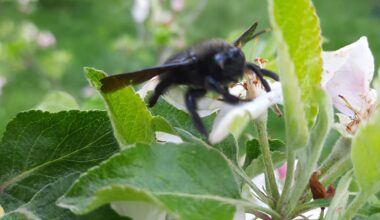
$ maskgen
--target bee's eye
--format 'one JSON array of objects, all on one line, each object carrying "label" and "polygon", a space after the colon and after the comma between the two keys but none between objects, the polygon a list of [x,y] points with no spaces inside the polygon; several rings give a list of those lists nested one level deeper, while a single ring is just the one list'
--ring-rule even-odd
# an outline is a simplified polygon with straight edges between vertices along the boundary
[{"label": "bee's eye", "polygon": [[240,55],[240,49],[236,48],[233,48],[232,53],[234,57],[236,57]]},{"label": "bee's eye", "polygon": [[231,58],[236,58],[240,56],[241,52],[239,48],[230,48],[228,52],[228,58],[233,59]]}]

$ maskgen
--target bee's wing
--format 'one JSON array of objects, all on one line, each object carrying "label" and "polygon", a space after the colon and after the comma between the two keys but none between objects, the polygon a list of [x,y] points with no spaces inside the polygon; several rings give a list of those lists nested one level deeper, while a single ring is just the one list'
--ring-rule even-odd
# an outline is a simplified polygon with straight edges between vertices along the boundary
[{"label": "bee's wing", "polygon": [[186,61],[175,63],[170,63],[133,72],[119,74],[106,77],[100,80],[102,84],[101,91],[105,93],[114,91],[120,89],[125,86],[130,85],[134,85],[142,83],[156,76],[169,71],[173,70],[192,64],[192,60],[186,60]]},{"label": "bee's wing", "polygon": [[259,32],[255,33],[256,27],[257,29],[258,23],[256,22],[249,28],[233,42],[234,46],[240,48],[241,48],[248,42],[258,36],[262,34],[270,31],[270,29],[265,29]]}]

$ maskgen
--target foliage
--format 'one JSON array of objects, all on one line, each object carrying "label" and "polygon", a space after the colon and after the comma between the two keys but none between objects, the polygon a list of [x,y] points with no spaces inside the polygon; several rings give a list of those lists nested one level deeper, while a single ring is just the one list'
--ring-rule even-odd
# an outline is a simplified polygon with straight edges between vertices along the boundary
[{"label": "foliage", "polygon": [[[222,219],[244,219],[250,215],[265,219],[290,219],[307,216],[307,211],[314,210],[313,218],[326,219],[376,219],[380,205],[379,138],[380,113],[375,103],[365,103],[371,107],[364,118],[360,109],[350,109],[355,113],[348,124],[339,125],[347,130],[354,125],[358,128],[347,136],[339,134],[334,147],[326,140],[334,127],[333,106],[327,92],[320,84],[323,78],[322,39],[319,18],[324,29],[324,23],[331,43],[336,39],[325,19],[329,16],[317,10],[326,6],[316,1],[316,9],[310,0],[294,0],[290,1],[268,0],[268,4],[246,0],[236,5],[236,1],[227,1],[223,4],[216,0],[187,2],[182,9],[179,1],[149,1],[150,10],[138,15],[124,13],[132,8],[133,1],[118,0],[111,4],[99,1],[59,1],[41,0],[20,2],[0,1],[0,18],[14,17],[0,21],[0,130],[4,129],[0,146],[0,218],[7,219]],[[101,93],[101,79],[111,73],[132,70],[145,65],[153,65],[156,59],[163,59],[175,50],[182,49],[187,41],[192,42],[215,33],[233,38],[241,31],[231,32],[228,26],[245,27],[251,23],[251,12],[246,9],[251,8],[264,18],[269,10],[269,19],[264,19],[264,26],[270,23],[273,31],[270,38],[251,41],[243,50],[251,62],[257,57],[268,58],[267,68],[279,73],[282,89],[278,90],[283,98],[283,118],[264,113],[254,118],[247,117],[233,123],[234,132],[218,143],[212,144],[195,129],[188,114],[170,102],[168,97],[162,97],[154,108],[148,108],[139,87],[128,86],[109,93]],[[310,177],[315,170],[320,171],[319,180],[323,187],[333,184],[337,190],[332,198],[313,198],[309,184]],[[210,131],[216,118],[224,115],[216,109],[208,109],[213,113],[202,118]],[[225,30],[220,30],[217,25],[220,21],[212,17],[216,12],[229,18]],[[78,73],[84,64],[107,70],[103,71],[88,67],[84,69],[85,77]],[[370,45],[379,48],[379,42],[369,36]],[[327,215],[322,215],[320,207],[328,207]],[[344,97],[349,108],[350,97]],[[76,36],[76,40],[68,39],[69,35]],[[240,106],[228,106],[238,111]],[[339,47],[330,43],[329,48]],[[338,21],[330,21],[335,27]],[[57,23],[50,21],[55,16]],[[378,49],[376,59],[380,58]]]}]

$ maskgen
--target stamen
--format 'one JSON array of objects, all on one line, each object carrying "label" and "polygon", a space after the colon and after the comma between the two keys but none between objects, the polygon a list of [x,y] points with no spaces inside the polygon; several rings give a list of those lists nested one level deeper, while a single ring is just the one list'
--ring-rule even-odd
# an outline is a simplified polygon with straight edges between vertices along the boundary
[{"label": "stamen", "polygon": [[256,57],[254,61],[259,64],[260,68],[262,68],[263,69],[265,65],[268,61],[267,59],[259,57]]},{"label": "stamen", "polygon": [[353,107],[350,103],[344,96],[340,95],[337,96],[342,99],[345,103],[346,106],[356,114],[354,115],[358,115],[359,113],[359,111]]},{"label": "stamen", "polygon": [[344,96],[340,95],[337,96],[342,99],[345,103],[345,104],[348,108],[354,112],[354,117],[353,117],[351,122],[346,125],[346,129],[349,133],[353,133],[354,131],[354,126],[358,125],[359,124],[361,120],[360,116],[360,112],[353,107],[350,103]]}]

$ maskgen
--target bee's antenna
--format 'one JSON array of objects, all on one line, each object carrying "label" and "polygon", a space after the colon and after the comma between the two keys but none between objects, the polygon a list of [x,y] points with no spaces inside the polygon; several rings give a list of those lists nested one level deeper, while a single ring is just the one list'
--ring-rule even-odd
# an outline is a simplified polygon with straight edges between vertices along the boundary
[{"label": "bee's antenna", "polygon": [[248,29],[233,42],[233,45],[234,43],[235,47],[242,48],[246,43],[262,34],[266,33],[271,31],[270,27],[263,30],[256,33],[255,34],[256,27],[257,29],[258,23],[256,22]]},{"label": "bee's antenna", "polygon": [[250,27],[233,42],[233,43],[236,47],[240,48],[247,42],[252,39],[251,36],[255,34],[254,33],[258,25],[258,22],[256,22]]},{"label": "bee's antenna", "polygon": [[258,32],[251,36],[250,40],[255,38],[259,36],[260,35],[264,34],[265,33],[271,32],[273,30],[271,28],[267,28],[263,30]]}]

